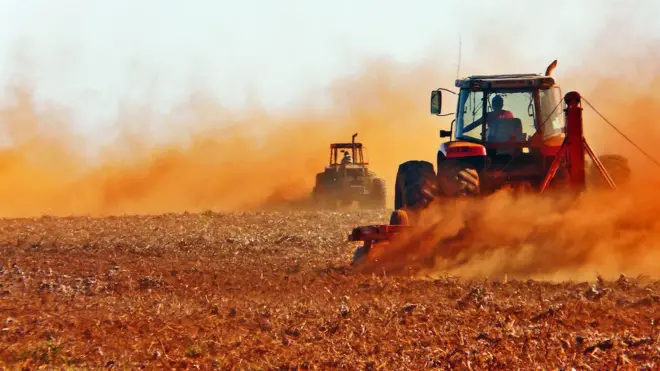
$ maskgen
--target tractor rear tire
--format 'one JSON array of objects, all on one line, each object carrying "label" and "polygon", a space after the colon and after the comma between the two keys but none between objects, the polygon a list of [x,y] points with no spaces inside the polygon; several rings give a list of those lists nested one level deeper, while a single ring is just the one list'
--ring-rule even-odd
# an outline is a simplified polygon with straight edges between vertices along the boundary
[{"label": "tractor rear tire", "polygon": [[[620,155],[611,154],[607,155],[598,156],[598,158],[614,182],[617,187],[626,185],[629,181],[631,174],[631,170],[629,164],[628,159]],[[592,185],[597,188],[608,188],[609,186],[607,182],[596,165],[596,164],[592,162],[589,169],[589,175]]]},{"label": "tractor rear tire", "polygon": [[312,196],[314,200],[317,204],[321,203],[322,201],[323,196],[326,190],[325,184],[325,173],[317,173],[315,179],[315,184],[312,191]]},{"label": "tractor rear tire", "polygon": [[449,197],[472,196],[478,196],[480,193],[480,183],[479,174],[473,166],[465,162],[456,160],[445,160],[438,165],[438,169],[437,180],[439,189],[444,196]]},{"label": "tractor rear tire", "polygon": [[399,166],[396,178],[395,189],[395,201],[394,210],[405,208],[416,208],[423,207],[429,203],[434,197],[436,193],[436,182],[435,171],[432,164],[426,161],[408,161]]},{"label": "tractor rear tire", "polygon": [[369,198],[369,204],[373,207],[379,209],[384,209],[386,206],[386,184],[384,180],[380,178],[375,178],[372,182],[370,189]]},{"label": "tractor rear tire", "polygon": [[323,189],[317,185],[313,187],[312,194],[312,199],[314,203],[317,207],[322,205],[323,203],[323,197],[321,189]]},{"label": "tractor rear tire", "polygon": [[339,200],[341,196],[337,191],[336,187],[333,181],[333,174],[326,172],[322,172],[317,174],[316,175],[316,182],[312,192],[312,197],[315,205],[320,208],[325,209],[333,210],[338,208]]}]

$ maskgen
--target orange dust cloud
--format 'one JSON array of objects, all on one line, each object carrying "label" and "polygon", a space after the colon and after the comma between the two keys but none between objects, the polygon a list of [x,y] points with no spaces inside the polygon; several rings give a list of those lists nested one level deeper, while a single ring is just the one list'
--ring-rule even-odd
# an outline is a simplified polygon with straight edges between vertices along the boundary
[{"label": "orange dust cloud", "polygon": [[348,141],[353,133],[359,133],[357,139],[365,144],[373,170],[391,184],[396,173],[396,164],[408,158],[434,159],[441,123],[428,112],[429,93],[440,79],[440,74],[427,64],[408,68],[381,61],[374,61],[367,64],[364,72],[335,82],[328,91],[314,93],[316,99],[331,100],[331,108],[328,112],[301,108],[292,113],[276,115],[257,109],[246,112],[229,112],[221,108],[220,103],[197,93],[178,109],[190,120],[176,126],[190,128],[184,140],[157,146],[148,140],[148,125],[125,113],[115,126],[122,131],[114,146],[101,152],[101,159],[93,163],[83,159],[76,150],[83,139],[76,137],[68,125],[66,112],[62,110],[37,111],[31,94],[20,86],[13,89],[14,102],[0,110],[1,129],[8,133],[14,145],[0,152],[0,215],[7,217],[83,214],[91,215],[132,214],[214,210],[240,210],[257,208],[264,204],[307,197],[313,185],[315,173],[322,171],[328,160],[329,142]]},{"label": "orange dust cloud", "polygon": [[[242,111],[222,109],[221,103],[199,92],[192,92],[189,100],[179,106],[177,119],[166,117],[162,127],[177,127],[182,133],[166,144],[155,145],[150,135],[150,116],[132,112],[121,112],[115,126],[121,132],[112,147],[103,149],[95,162],[82,158],[77,150],[86,140],[74,134],[67,110],[61,106],[37,111],[31,91],[23,86],[12,86],[13,99],[0,106],[0,132],[8,134],[13,146],[0,150],[0,215],[4,217],[82,214],[92,215],[131,214],[213,210],[236,210],[257,209],[283,202],[305,199],[313,187],[314,177],[327,164],[328,143],[348,140],[354,132],[366,146],[372,169],[388,181],[389,202],[398,164],[409,159],[434,160],[439,143],[438,129],[448,127],[451,118],[439,118],[429,114],[429,92],[436,87],[452,87],[456,70],[453,62],[443,66],[430,58],[414,66],[402,66],[382,60],[370,60],[355,75],[335,81],[326,91],[313,91],[310,99],[329,100],[329,108],[325,110],[306,108],[303,104],[287,114],[272,114],[259,107]],[[578,90],[632,137],[660,157],[655,145],[660,134],[651,123],[660,106],[652,93],[659,80],[655,77],[638,84],[629,83],[641,65],[646,66],[647,54],[629,55],[625,62],[636,68],[627,69],[628,75],[610,73],[612,65],[624,70],[619,59],[600,51],[583,60],[595,64],[582,70],[564,70],[561,59],[555,72],[565,91]],[[611,152],[624,154],[632,160],[636,174],[660,173],[585,106],[585,127],[589,141],[598,153]],[[503,66],[502,72],[511,72],[511,66]],[[503,63],[489,62],[490,68]],[[453,102],[448,96],[448,112]],[[534,67],[543,71],[546,65]],[[646,74],[658,72],[651,68]]]},{"label": "orange dust cloud", "polygon": [[660,198],[623,190],[624,195],[605,192],[590,192],[577,199],[567,197],[543,197],[532,195],[517,198],[505,191],[481,200],[462,200],[450,205],[434,205],[423,212],[413,230],[384,247],[377,263],[365,265],[364,272],[413,275],[424,277],[436,277],[447,274],[470,278],[513,279],[533,278],[551,280],[575,279],[592,279],[599,275],[612,279],[621,274],[658,277],[660,270],[660,224],[656,218],[660,209]]}]

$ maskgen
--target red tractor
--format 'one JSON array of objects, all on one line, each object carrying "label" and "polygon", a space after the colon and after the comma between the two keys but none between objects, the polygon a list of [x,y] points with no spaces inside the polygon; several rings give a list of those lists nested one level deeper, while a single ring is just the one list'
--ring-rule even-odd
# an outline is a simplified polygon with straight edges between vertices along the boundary
[{"label": "red tractor", "polygon": [[[432,163],[425,161],[408,161],[400,165],[396,176],[394,209],[388,225],[357,227],[349,236],[349,241],[364,241],[364,245],[356,250],[354,261],[367,257],[378,241],[388,241],[410,225],[409,218],[434,200],[461,197],[483,197],[505,187],[516,191],[541,193],[549,189],[585,189],[588,177],[594,185],[605,185],[615,189],[615,183],[626,182],[631,172],[626,159],[617,155],[595,156],[583,136],[581,97],[577,92],[570,92],[564,96],[551,73],[557,64],[555,60],[547,69],[545,74],[528,74],[473,76],[455,81],[458,94],[444,88],[431,92],[431,113],[442,116],[453,114],[442,114],[443,90],[458,95],[457,109],[450,130],[440,130],[440,137],[449,137],[449,141],[442,143],[437,153],[436,171]],[[593,160],[592,165],[587,169],[587,154]]]}]

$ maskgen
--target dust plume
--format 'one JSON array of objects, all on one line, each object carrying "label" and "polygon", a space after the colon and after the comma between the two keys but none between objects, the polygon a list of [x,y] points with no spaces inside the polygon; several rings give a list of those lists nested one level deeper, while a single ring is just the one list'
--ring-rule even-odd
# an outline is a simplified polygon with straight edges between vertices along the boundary
[{"label": "dust plume", "polygon": [[377,264],[365,267],[365,271],[386,271],[390,274],[400,273],[434,277],[446,273],[463,277],[518,278],[532,278],[550,280],[577,279],[592,279],[597,275],[612,279],[620,274],[657,276],[660,268],[660,224],[656,218],[660,209],[660,198],[650,198],[639,192],[627,192],[625,197],[608,192],[589,192],[576,199],[568,196],[542,197],[531,195],[514,197],[510,192],[502,191],[482,200],[461,200],[449,205],[433,205],[422,213],[414,229],[387,247]]},{"label": "dust plume", "polygon": [[[95,215],[258,209],[287,201],[304,200],[312,188],[315,173],[321,171],[327,160],[329,142],[347,141],[354,132],[367,147],[372,169],[389,182],[390,197],[398,163],[411,159],[434,160],[439,141],[436,130],[447,127],[448,122],[428,114],[429,91],[440,86],[451,87],[456,67],[436,63],[447,58],[431,58],[411,67],[380,60],[367,61],[358,73],[335,82],[328,90],[309,92],[309,108],[303,104],[290,113],[274,114],[257,107],[243,112],[229,111],[204,91],[191,93],[189,100],[180,104],[178,119],[165,117],[163,121],[185,129],[169,142],[157,144],[150,138],[150,117],[123,111],[115,126],[121,130],[115,143],[92,161],[82,156],[77,149],[85,139],[74,135],[66,107],[52,106],[39,110],[30,89],[20,85],[11,87],[12,99],[0,108],[1,131],[8,136],[11,144],[0,152],[0,215],[6,217],[82,214]],[[659,170],[584,105],[586,136],[598,154],[619,153],[631,159],[634,181],[623,195],[589,194],[578,200],[557,199],[513,198],[504,193],[473,203],[460,203],[426,212],[407,246],[390,249],[383,263],[394,270],[412,267],[421,275],[449,272],[466,276],[494,276],[554,278],[594,277],[595,271],[603,275],[657,273],[658,249],[660,203],[656,195]],[[660,159],[660,130],[653,124],[660,113],[660,98],[654,94],[660,82],[660,69],[648,61],[656,60],[660,47],[656,42],[623,57],[615,48],[587,50],[579,56],[585,65],[579,70],[564,70],[561,58],[555,74],[566,92],[575,89],[655,157]],[[328,101],[327,109],[314,109],[316,100]],[[501,50],[491,56],[504,55],[503,62],[516,60]],[[521,72],[509,65],[500,72]],[[611,33],[604,40],[612,46]]]},{"label": "dust plume", "polygon": [[92,215],[133,214],[213,210],[241,210],[258,208],[280,202],[305,199],[313,186],[315,173],[322,171],[328,160],[329,142],[348,141],[353,133],[359,133],[357,140],[364,143],[373,170],[391,184],[396,173],[396,164],[410,157],[433,158],[437,139],[438,120],[428,113],[428,93],[440,77],[427,62],[409,67],[377,60],[366,62],[363,71],[335,82],[327,91],[314,92],[311,99],[329,101],[329,110],[299,108],[286,114],[271,114],[260,108],[239,112],[222,109],[221,103],[202,92],[195,92],[188,101],[180,105],[177,120],[186,119],[171,126],[187,128],[176,140],[156,145],[150,137],[148,117],[123,111],[115,125],[121,131],[111,147],[103,149],[95,162],[85,159],[76,150],[84,140],[73,134],[65,108],[38,110],[30,90],[22,86],[12,86],[12,100],[0,110],[1,131],[9,136],[11,145],[0,152],[0,215],[7,217],[82,214]]},{"label": "dust plume", "polygon": [[[597,154],[620,154],[629,159],[632,172],[631,182],[614,193],[591,190],[577,199],[568,196],[540,197],[533,195],[516,197],[504,191],[482,200],[462,200],[446,205],[433,205],[419,216],[412,231],[383,249],[378,263],[362,268],[367,272],[383,272],[435,277],[447,273],[464,277],[529,278],[556,280],[573,279],[577,280],[592,279],[599,275],[611,279],[621,274],[653,276],[657,278],[660,271],[660,193],[660,168],[600,118],[586,102],[582,103],[586,138]],[[660,68],[653,62],[660,53],[660,41],[652,42],[632,53],[626,54],[614,48],[602,48],[602,44],[614,46],[625,43],[625,34],[616,36],[613,31],[606,34],[593,50],[586,50],[583,70],[561,71],[561,59],[555,72],[565,93],[575,89],[609,121],[656,160],[660,160],[660,128],[655,124],[660,114]]]}]

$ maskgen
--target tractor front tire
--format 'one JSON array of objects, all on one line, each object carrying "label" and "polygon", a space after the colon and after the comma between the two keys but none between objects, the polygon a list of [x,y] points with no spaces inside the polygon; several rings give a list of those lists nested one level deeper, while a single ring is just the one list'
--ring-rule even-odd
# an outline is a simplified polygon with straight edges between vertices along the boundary
[{"label": "tractor front tire", "polygon": [[[603,155],[598,157],[603,166],[614,182],[617,187],[626,185],[629,181],[631,174],[631,170],[629,164],[628,159],[620,155],[611,154],[609,155]],[[596,188],[600,189],[610,187],[595,163],[592,162],[589,169],[589,175],[592,185]]]},{"label": "tractor front tire", "polygon": [[475,168],[468,163],[456,160],[445,160],[438,165],[438,170],[437,179],[439,189],[443,195],[447,197],[476,196],[480,194],[480,182],[479,175]]},{"label": "tractor front tire", "polygon": [[436,193],[436,184],[435,173],[432,163],[425,161],[409,161],[400,165],[397,172],[395,187],[395,202],[394,209],[397,210],[404,208],[418,208],[426,206],[434,197]]}]

